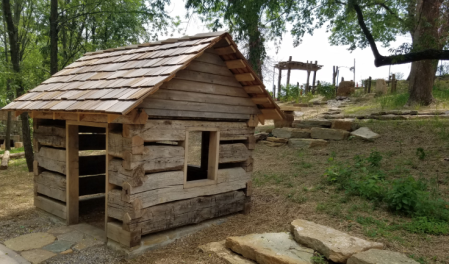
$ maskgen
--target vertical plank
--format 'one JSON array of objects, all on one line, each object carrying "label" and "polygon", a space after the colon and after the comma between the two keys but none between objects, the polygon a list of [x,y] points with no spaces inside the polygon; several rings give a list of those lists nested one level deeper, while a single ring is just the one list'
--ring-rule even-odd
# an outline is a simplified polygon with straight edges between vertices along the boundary
[{"label": "vertical plank", "polygon": [[79,220],[79,149],[78,125],[72,125],[66,124],[66,143],[67,151],[66,149],[67,171],[66,175],[67,179],[67,188],[66,186],[67,194],[66,202],[67,204],[67,216],[66,220],[68,225],[77,224]]},{"label": "vertical plank", "polygon": [[219,143],[220,133],[219,131],[213,132],[211,130],[210,135],[209,141],[208,168],[208,178],[217,181],[218,166],[219,154]]},{"label": "vertical plank", "polygon": [[109,182],[109,161],[114,157],[110,155],[109,154],[109,131],[111,131],[114,125],[113,124],[109,124],[106,128],[106,161],[105,190],[105,232],[107,237],[108,231],[108,224],[111,220],[111,219],[108,215],[108,197],[109,191],[113,189],[114,185],[110,183]]}]

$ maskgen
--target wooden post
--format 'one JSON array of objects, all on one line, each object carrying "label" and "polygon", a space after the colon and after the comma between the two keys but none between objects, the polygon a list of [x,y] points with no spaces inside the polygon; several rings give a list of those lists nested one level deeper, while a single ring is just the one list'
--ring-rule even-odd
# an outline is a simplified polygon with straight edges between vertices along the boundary
[{"label": "wooden post", "polygon": [[371,93],[371,77],[370,75],[368,82],[368,93]]},{"label": "wooden post", "polygon": [[[290,63],[288,64],[287,77],[287,87],[290,83],[290,74],[291,72]],[[289,62],[291,62],[292,58],[292,56],[289,56]]]},{"label": "wooden post", "polygon": [[278,89],[277,98],[279,101],[280,97],[281,85],[282,71],[281,66],[279,66],[279,70],[278,81]]},{"label": "wooden post", "polygon": [[306,93],[308,93],[310,92],[309,82],[310,76],[309,61],[307,61],[307,74],[306,89],[305,87]]},{"label": "wooden post", "polygon": [[79,146],[78,125],[72,125],[66,124],[66,163],[66,197],[67,215],[66,220],[68,225],[77,224],[79,220]]},{"label": "wooden post", "polygon": [[368,80],[365,80],[364,83],[364,92],[366,95],[367,92]]},{"label": "wooden post", "polygon": [[392,82],[391,89],[391,93],[396,93],[396,83],[395,74],[392,74]]},{"label": "wooden post", "polygon": [[273,85],[273,98],[276,98],[276,85]]},{"label": "wooden post", "polygon": [[[316,70],[314,70],[313,80],[312,85],[313,93],[315,93],[315,92],[316,88],[315,90],[316,76]],[[317,65],[317,61],[315,61],[315,67]]]}]

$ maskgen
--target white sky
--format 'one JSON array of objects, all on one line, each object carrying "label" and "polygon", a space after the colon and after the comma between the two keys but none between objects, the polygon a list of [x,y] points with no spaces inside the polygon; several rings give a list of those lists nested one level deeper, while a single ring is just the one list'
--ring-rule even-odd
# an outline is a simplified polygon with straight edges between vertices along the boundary
[{"label": "white sky", "polygon": [[[333,66],[345,66],[348,68],[340,67],[340,76],[347,80],[353,80],[353,72],[348,69],[353,66],[354,57],[356,60],[356,81],[360,84],[361,80],[371,76],[373,79],[382,78],[388,79],[389,70],[389,66],[384,66],[378,68],[374,66],[374,57],[370,48],[364,49],[357,49],[351,53],[347,50],[348,46],[330,46],[328,38],[331,34],[326,32],[324,27],[315,31],[313,36],[305,35],[301,44],[297,48],[293,47],[293,40],[289,32],[284,34],[282,43],[278,53],[276,55],[274,45],[269,42],[268,49],[268,55],[275,61],[287,61],[290,55],[294,61],[318,61],[318,64],[324,66],[321,70],[317,72],[317,80],[329,82],[332,82],[332,70]],[[180,16],[183,23],[181,25],[182,30],[181,34],[177,34],[173,37],[180,37],[184,35],[191,35],[209,31],[198,18],[193,18],[188,22],[185,18],[186,11],[184,0],[173,0],[168,10],[172,16]],[[290,83],[295,85],[298,81],[301,85],[306,82],[307,76],[306,71],[291,71]],[[400,72],[404,73],[404,78],[407,78],[410,70],[410,64],[404,64],[391,66],[391,73]],[[396,42],[390,44],[392,47],[396,47],[405,42],[409,42],[409,38],[405,36],[398,36]],[[265,85],[269,90],[272,86],[272,75],[264,80]],[[384,48],[378,43],[379,52],[383,55],[388,55],[388,48]],[[282,84],[286,84],[286,71],[283,71]],[[274,84],[277,85],[277,71],[276,73]],[[312,81],[313,73],[310,74],[310,84]]]}]

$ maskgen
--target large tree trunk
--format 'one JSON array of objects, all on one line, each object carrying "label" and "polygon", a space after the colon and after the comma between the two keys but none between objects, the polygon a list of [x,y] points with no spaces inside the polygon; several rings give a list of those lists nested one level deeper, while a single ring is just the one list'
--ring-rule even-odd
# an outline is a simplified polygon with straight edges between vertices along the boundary
[{"label": "large tree trunk", "polygon": [[[416,25],[416,29],[413,35],[414,48],[419,50],[426,49],[439,48],[438,31],[438,19],[440,11],[441,2],[438,0],[418,0],[415,19],[419,18]],[[413,62],[409,78],[409,90],[410,94],[408,104],[411,105],[415,104],[426,105],[431,104],[433,100],[432,91],[437,61],[429,60]]]},{"label": "large tree trunk", "polygon": [[[20,14],[21,13],[17,12],[15,17],[12,16],[10,0],[2,0],[3,13],[7,27],[8,34],[10,45],[10,54],[12,66],[15,73],[17,77],[13,80],[17,88],[16,89],[17,96],[23,95],[25,91],[23,85],[20,72],[21,71],[20,64],[20,59],[19,52],[21,43],[19,43],[18,38],[18,33],[17,24],[14,23],[14,21],[20,21]],[[32,146],[31,141],[30,126],[27,113],[21,113],[22,125],[22,132],[25,154],[28,169],[30,172],[33,171],[33,162],[34,158]],[[16,10],[20,10],[18,7]]]},{"label": "large tree trunk", "polygon": [[251,32],[250,31],[249,38],[249,44],[248,42],[249,50],[249,56],[248,60],[250,63],[252,67],[256,72],[261,80],[263,80],[262,71],[263,60],[265,56],[265,49],[263,43],[264,42],[260,39],[262,38],[260,31],[258,29]]},{"label": "large tree trunk", "polygon": [[50,21],[50,72],[52,75],[58,72],[58,31],[57,27],[58,11],[57,13],[58,5],[58,0],[51,0]]}]

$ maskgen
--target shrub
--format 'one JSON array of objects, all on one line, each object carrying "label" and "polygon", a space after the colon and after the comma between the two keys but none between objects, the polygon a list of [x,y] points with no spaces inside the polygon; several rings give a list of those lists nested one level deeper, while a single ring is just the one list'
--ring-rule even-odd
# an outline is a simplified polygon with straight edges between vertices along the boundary
[{"label": "shrub", "polygon": [[335,97],[336,89],[337,88],[333,85],[327,82],[322,82],[317,88],[317,93],[323,96],[327,99],[330,99]]},{"label": "shrub", "polygon": [[419,192],[421,191],[420,183],[410,176],[410,177],[393,181],[393,186],[388,192],[386,196],[386,202],[390,210],[399,212],[404,213],[408,215],[412,215],[415,211],[419,196]]}]

